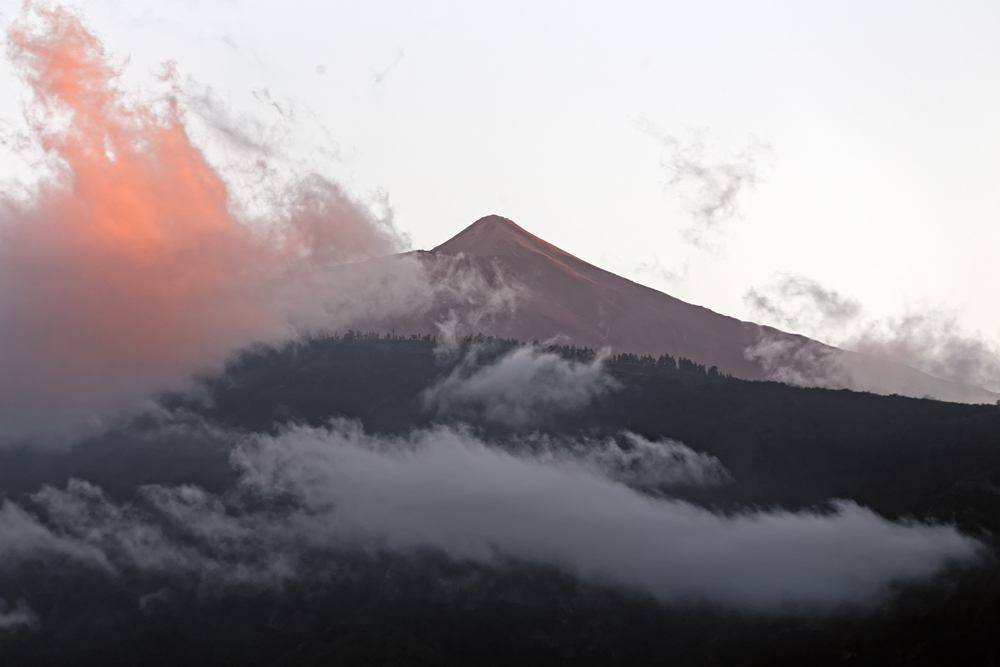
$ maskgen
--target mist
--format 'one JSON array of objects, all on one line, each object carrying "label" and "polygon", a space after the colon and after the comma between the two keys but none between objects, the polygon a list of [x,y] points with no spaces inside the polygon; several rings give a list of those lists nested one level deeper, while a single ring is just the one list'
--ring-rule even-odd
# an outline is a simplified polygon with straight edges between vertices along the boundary
[{"label": "mist", "polygon": [[[964,330],[956,314],[932,308],[913,310],[899,317],[874,318],[867,314],[859,302],[803,276],[783,275],[766,288],[749,290],[743,299],[759,318],[827,342],[831,345],[865,356],[850,355],[818,343],[766,337],[745,353],[760,361],[773,379],[796,384],[884,392],[890,388],[901,394],[971,402],[993,402],[988,392],[975,391],[976,386],[994,392],[1000,391],[1000,346],[977,333]],[[926,386],[920,378],[892,365],[900,364],[955,384],[950,391]]]},{"label": "mist", "polygon": [[1000,345],[975,333],[966,331],[956,315],[940,311],[929,310],[865,323],[846,343],[850,348],[860,352],[910,365],[942,379],[980,386],[995,392],[1000,392]]},{"label": "mist", "polygon": [[6,601],[0,598],[0,632],[13,631],[26,627],[35,626],[38,622],[38,617],[23,601],[19,601],[12,610]]},{"label": "mist", "polygon": [[556,353],[537,346],[517,347],[493,363],[483,366],[478,363],[479,350],[473,347],[449,375],[425,391],[423,397],[425,405],[440,417],[451,415],[500,424],[514,428],[536,426],[549,416],[579,410],[602,395],[619,387],[619,383],[606,373],[603,367],[604,357],[598,356],[588,363],[566,360]]},{"label": "mist", "polygon": [[[581,458],[564,448],[560,456],[490,447],[462,428],[436,428],[397,438],[368,435],[349,422],[337,422],[326,428],[292,428],[278,435],[246,437],[231,458],[240,476],[236,491],[218,496],[193,486],[148,486],[134,502],[116,503],[94,484],[72,479],[64,488],[44,487],[21,505],[7,500],[0,509],[0,567],[14,567],[18,562],[63,559],[110,574],[132,570],[196,578],[204,591],[247,586],[272,589],[288,581],[335,576],[337,552],[388,550],[402,555],[429,547],[457,561],[500,566],[511,559],[553,566],[598,584],[649,595],[663,602],[707,603],[766,613],[827,610],[844,605],[870,605],[883,598],[892,583],[932,576],[947,564],[976,561],[981,545],[949,526],[891,522],[849,501],[837,501],[829,512],[748,511],[726,516],[675,499],[648,495],[621,482],[621,468],[597,457]],[[673,482],[715,483],[719,480],[676,478]]]},{"label": "mist", "polygon": [[725,517],[680,501],[652,499],[604,475],[568,463],[550,464],[486,447],[459,431],[441,430],[418,434],[410,440],[410,448],[386,450],[384,443],[355,433],[295,430],[277,439],[261,439],[257,447],[244,450],[243,464],[262,489],[298,492],[306,507],[339,507],[339,519],[351,532],[397,549],[434,545],[455,558],[491,561],[497,553],[557,565],[588,579],[645,591],[664,601],[701,600],[753,609],[774,610],[788,604],[828,606],[848,602],[868,602],[890,581],[930,575],[947,560],[973,558],[977,544],[948,527],[893,524],[852,503],[840,502],[832,514],[757,512]]},{"label": "mist", "polygon": [[803,332],[828,331],[843,327],[855,321],[863,312],[860,303],[803,276],[782,273],[773,284],[761,290],[751,288],[744,296],[744,300],[756,315],[766,317],[780,326]]},{"label": "mist", "polygon": [[557,459],[561,454],[561,449],[568,450],[577,461],[588,462],[597,473],[639,489],[658,489],[681,486],[709,487],[730,483],[734,478],[719,459],[702,452],[697,452],[681,442],[670,439],[651,441],[637,434],[627,431],[622,433],[620,439],[608,439],[602,442],[586,441],[571,441],[559,443],[553,454]]}]

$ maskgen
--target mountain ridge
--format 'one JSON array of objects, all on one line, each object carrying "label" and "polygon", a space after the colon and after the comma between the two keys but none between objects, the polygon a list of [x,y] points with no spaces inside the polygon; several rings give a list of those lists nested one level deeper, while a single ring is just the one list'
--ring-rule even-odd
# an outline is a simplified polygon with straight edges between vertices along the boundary
[{"label": "mountain ridge", "polygon": [[[476,333],[527,340],[558,340],[588,347],[653,356],[668,354],[719,367],[720,372],[751,380],[776,380],[807,385],[934,398],[963,402],[995,402],[1000,396],[983,388],[942,380],[905,365],[845,350],[775,328],[741,320],[677,298],[595,266],[534,235],[507,218],[489,214],[431,250],[410,253],[429,265],[446,258],[462,258],[494,283],[511,282],[523,290],[514,313],[477,321]],[[420,330],[434,330],[433,321],[418,324]]]}]

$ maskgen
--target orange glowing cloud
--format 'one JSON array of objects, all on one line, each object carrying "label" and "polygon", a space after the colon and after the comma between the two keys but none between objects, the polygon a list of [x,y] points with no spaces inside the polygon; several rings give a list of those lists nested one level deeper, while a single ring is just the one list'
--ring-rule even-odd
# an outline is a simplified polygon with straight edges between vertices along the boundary
[{"label": "orange glowing cloud", "polygon": [[278,207],[266,231],[252,230],[236,216],[225,181],[191,141],[175,95],[149,103],[135,102],[120,90],[117,72],[100,41],[70,11],[30,4],[8,33],[8,53],[34,94],[27,120],[37,141],[54,166],[54,175],[39,183],[29,201],[0,191],[0,435],[18,420],[46,418],[56,410],[88,414],[216,361],[235,346],[285,333],[288,327],[280,301],[289,281],[302,280],[318,267],[390,253],[398,249],[398,236],[349,199],[336,185],[316,175],[306,178]]}]

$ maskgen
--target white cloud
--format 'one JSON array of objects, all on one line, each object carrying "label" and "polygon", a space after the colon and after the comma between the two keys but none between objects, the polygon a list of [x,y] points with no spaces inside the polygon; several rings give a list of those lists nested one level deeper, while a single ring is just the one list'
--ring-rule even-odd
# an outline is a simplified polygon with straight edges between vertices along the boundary
[{"label": "white cloud", "polygon": [[[251,438],[233,456],[241,477],[239,493],[220,498],[193,487],[147,487],[135,503],[115,504],[93,485],[74,480],[64,489],[45,488],[31,498],[31,512],[7,500],[0,511],[0,567],[54,555],[112,573],[126,569],[197,576],[203,592],[231,585],[276,587],[293,578],[334,576],[337,552],[386,549],[403,554],[422,547],[440,550],[452,558],[489,564],[511,558],[555,566],[598,583],[646,593],[666,602],[701,601],[763,612],[875,602],[890,583],[931,576],[948,562],[974,560],[981,545],[948,526],[890,522],[849,501],[835,502],[833,512],[754,511],[726,516],[677,500],[651,497],[622,483],[621,460],[604,454],[580,458],[511,452],[487,446],[463,430],[440,428],[396,440],[367,435],[343,422],[324,429],[295,428],[277,436]],[[624,477],[645,482],[657,474],[656,458],[630,459],[654,461],[649,471],[636,464]],[[693,455],[704,472],[706,459],[683,450],[688,476]],[[668,457],[679,452],[677,443],[666,443]]]},{"label": "white cloud", "polygon": [[465,360],[457,366],[451,374],[425,391],[423,397],[426,406],[440,415],[474,416],[479,419],[512,427],[535,426],[550,415],[582,409],[597,398],[618,387],[618,383],[604,371],[604,358],[599,356],[587,363],[564,359],[556,353],[534,346],[522,346],[511,351],[492,364],[480,366],[477,352],[474,348]]}]

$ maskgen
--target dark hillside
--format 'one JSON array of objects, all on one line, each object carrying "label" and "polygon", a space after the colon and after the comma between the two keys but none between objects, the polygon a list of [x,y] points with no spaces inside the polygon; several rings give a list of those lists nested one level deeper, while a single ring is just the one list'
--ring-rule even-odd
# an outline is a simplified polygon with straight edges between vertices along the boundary
[{"label": "dark hillside", "polygon": [[[698,604],[662,605],[651,598],[583,581],[554,568],[513,560],[495,568],[451,560],[433,550],[404,553],[334,549],[314,557],[336,563],[337,576],[315,585],[291,584],[262,592],[252,587],[207,593],[196,582],[136,571],[77,570],[62,563],[0,565],[0,597],[11,604],[22,599],[43,619],[37,629],[0,635],[2,664],[465,665],[649,665],[851,665],[996,664],[1000,659],[1000,566],[991,554],[978,564],[903,588],[864,614],[842,608],[823,615],[758,615]],[[708,488],[669,489],[670,494],[728,513],[752,507],[823,508],[833,499],[851,499],[886,516],[946,520],[980,536],[991,551],[1000,525],[1000,408],[738,380],[684,359],[639,357],[623,354],[605,361],[618,386],[582,410],[552,415],[529,429],[465,419],[478,436],[501,447],[530,447],[536,438],[617,439],[626,430],[653,440],[672,438],[717,457],[732,474],[733,482]],[[44,483],[62,487],[70,477],[89,480],[117,499],[138,496],[142,484],[190,484],[221,494],[237,482],[226,455],[240,432],[277,432],[290,423],[319,425],[340,417],[359,421],[367,432],[403,435],[443,420],[425,406],[423,392],[464,364],[467,370],[489,365],[515,349],[515,341],[478,338],[444,355],[434,339],[353,334],[246,351],[217,376],[204,378],[200,392],[163,398],[172,420],[148,416],[64,452],[29,449],[0,451],[0,491],[8,498],[23,498]],[[578,347],[548,348],[565,358],[590,363],[595,353]]]},{"label": "dark hillside", "polygon": [[[652,439],[668,437],[718,457],[732,473],[737,483],[710,491],[701,500],[713,504],[780,505],[791,509],[815,505],[832,498],[851,498],[890,517],[931,515],[973,529],[1000,530],[1000,408],[837,390],[802,388],[771,382],[747,381],[724,376],[682,359],[680,364],[623,354],[610,358],[606,369],[623,384],[578,415],[553,416],[538,430],[559,435],[611,436],[626,429]],[[195,408],[217,423],[252,431],[273,430],[292,422],[319,425],[334,416],[360,420],[369,432],[402,433],[432,424],[434,417],[421,403],[421,391],[450,372],[463,354],[439,357],[430,338],[390,338],[370,335],[323,339],[246,353],[230,365],[223,376],[207,380],[211,406]],[[478,359],[484,365],[516,344],[512,341],[481,339],[489,352]],[[474,424],[490,437],[505,439],[517,433],[491,424]],[[552,348],[567,358],[592,358],[594,352],[577,348]]]}]

